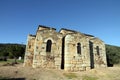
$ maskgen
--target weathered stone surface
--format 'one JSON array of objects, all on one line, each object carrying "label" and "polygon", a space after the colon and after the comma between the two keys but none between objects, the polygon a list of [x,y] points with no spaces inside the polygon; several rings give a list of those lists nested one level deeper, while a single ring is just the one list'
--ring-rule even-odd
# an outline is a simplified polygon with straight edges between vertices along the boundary
[{"label": "weathered stone surface", "polygon": [[26,48],[25,58],[24,62],[24,66],[31,66],[35,68],[39,67],[48,68],[63,69],[67,71],[81,71],[90,70],[88,69],[103,67],[107,67],[105,46],[104,42],[97,38],[91,35],[85,34],[71,30],[65,29],[63,28],[59,31],[61,32],[56,32],[56,30],[57,29],[39,25],[38,30],[37,29],[36,35],[29,35],[28,38]]}]

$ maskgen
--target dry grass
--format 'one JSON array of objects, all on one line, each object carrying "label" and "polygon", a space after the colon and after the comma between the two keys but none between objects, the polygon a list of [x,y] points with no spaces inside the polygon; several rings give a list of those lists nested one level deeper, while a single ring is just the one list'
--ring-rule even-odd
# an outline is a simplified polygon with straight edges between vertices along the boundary
[{"label": "dry grass", "polygon": [[[120,80],[120,67],[116,66],[114,67],[110,67],[102,69],[93,69],[88,71],[78,72],[73,72],[75,73],[70,72],[66,72],[63,70],[48,69],[40,68],[36,68],[36,69],[29,67],[23,67],[23,66],[22,62],[21,64],[17,64],[13,66],[4,66],[0,65],[0,78],[3,78],[1,79],[0,80],[10,80],[10,79],[12,80]],[[7,78],[11,78],[9,79]]]},{"label": "dry grass", "polygon": [[74,73],[63,73],[63,75],[69,79],[77,78],[77,75]]},{"label": "dry grass", "polygon": [[97,77],[93,77],[85,75],[86,76],[82,76],[82,80],[97,80],[98,78]]}]

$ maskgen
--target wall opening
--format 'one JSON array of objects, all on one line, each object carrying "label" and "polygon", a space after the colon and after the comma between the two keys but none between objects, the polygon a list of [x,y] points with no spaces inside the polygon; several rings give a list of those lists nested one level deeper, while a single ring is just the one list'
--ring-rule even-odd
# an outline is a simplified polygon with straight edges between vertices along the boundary
[{"label": "wall opening", "polygon": [[77,43],[77,53],[81,55],[81,44],[79,43]]},{"label": "wall opening", "polygon": [[94,67],[94,59],[93,48],[93,44],[90,40],[89,42],[89,46],[90,52],[90,64],[92,70]]},{"label": "wall opening", "polygon": [[29,45],[29,50],[31,47],[31,45]]},{"label": "wall opening", "polygon": [[99,56],[100,55],[99,50],[99,46],[96,46],[97,55]]},{"label": "wall opening", "polygon": [[63,37],[62,40],[62,48],[61,61],[61,69],[64,69],[64,65],[65,61],[64,62],[65,58],[64,60],[65,47],[65,37]]},{"label": "wall opening", "polygon": [[47,43],[46,48],[46,52],[51,52],[52,41],[50,40],[48,40]]}]

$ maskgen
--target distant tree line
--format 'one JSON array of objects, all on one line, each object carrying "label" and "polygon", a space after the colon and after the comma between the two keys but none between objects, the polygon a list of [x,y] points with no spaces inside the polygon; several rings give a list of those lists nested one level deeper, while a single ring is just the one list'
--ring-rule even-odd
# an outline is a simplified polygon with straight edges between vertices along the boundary
[{"label": "distant tree line", "polygon": [[[25,50],[25,45],[21,44],[0,44],[0,61],[2,59],[3,60],[7,60],[7,58],[14,59],[12,58],[16,59],[21,56],[23,58],[24,58]],[[113,66],[113,64],[120,64],[120,47],[106,44],[106,53],[108,66]]]},{"label": "distant tree line", "polygon": [[0,60],[2,60],[6,61],[8,58],[13,59],[13,58],[16,59],[19,57],[22,57],[23,59],[25,52],[25,45],[21,44],[0,44]]},{"label": "distant tree line", "polygon": [[113,66],[115,64],[120,64],[120,47],[106,44],[106,50],[107,60],[108,66]]}]

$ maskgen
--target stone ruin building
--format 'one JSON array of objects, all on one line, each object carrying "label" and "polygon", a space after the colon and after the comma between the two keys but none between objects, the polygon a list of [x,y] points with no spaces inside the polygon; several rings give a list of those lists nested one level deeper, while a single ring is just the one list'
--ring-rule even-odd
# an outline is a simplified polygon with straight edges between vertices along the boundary
[{"label": "stone ruin building", "polygon": [[36,35],[28,35],[26,47],[25,57],[24,62],[24,66],[31,66],[34,68],[40,67],[45,68],[62,69],[63,69],[66,71],[80,71],[87,70],[95,68],[107,67],[106,55],[105,46],[104,42],[98,38],[95,37],[91,35],[82,33],[76,31],[63,28],[58,32],[57,33],[55,28],[48,27],[41,25],[39,25],[37,30]]}]

